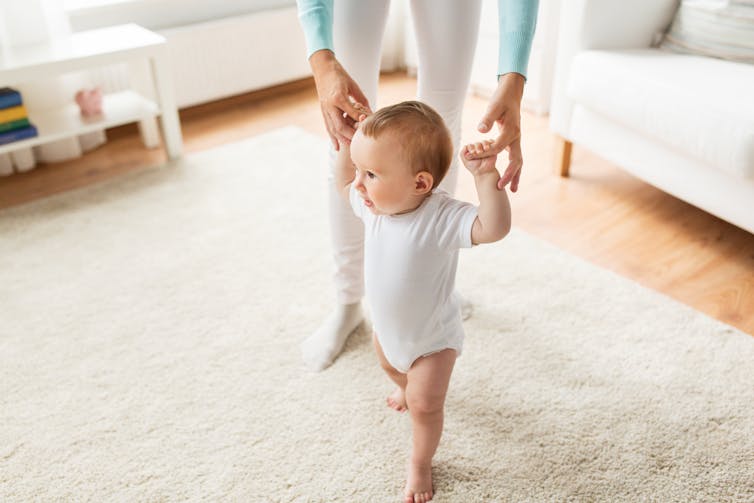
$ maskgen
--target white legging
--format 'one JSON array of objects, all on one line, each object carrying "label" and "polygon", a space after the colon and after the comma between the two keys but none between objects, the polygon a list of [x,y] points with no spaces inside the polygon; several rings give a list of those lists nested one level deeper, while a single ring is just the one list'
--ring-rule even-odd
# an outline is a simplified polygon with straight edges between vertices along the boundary
[{"label": "white legging", "polygon": [[[481,0],[466,1],[450,0],[410,0],[418,53],[418,99],[432,106],[444,119],[451,133],[454,146],[453,162],[440,187],[453,195],[456,187],[462,111],[468,86],[478,33],[481,4]],[[372,108],[376,105],[382,37],[388,14],[390,0],[334,0],[333,42],[336,57],[365,94]],[[354,215],[350,206],[335,189],[333,182],[335,151],[330,150],[329,209],[335,264],[335,283],[338,303],[348,304],[360,301],[364,293],[363,272],[363,250],[364,236],[363,223]]]}]

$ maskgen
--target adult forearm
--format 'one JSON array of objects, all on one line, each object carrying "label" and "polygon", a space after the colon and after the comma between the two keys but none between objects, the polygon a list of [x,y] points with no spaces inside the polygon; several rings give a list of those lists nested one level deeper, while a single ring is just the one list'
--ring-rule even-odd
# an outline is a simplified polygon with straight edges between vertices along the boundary
[{"label": "adult forearm", "polygon": [[303,29],[307,47],[307,57],[311,57],[315,52],[324,49],[328,49],[332,50],[333,46],[332,32],[333,14],[333,0],[297,0],[299,19]]},{"label": "adult forearm", "polygon": [[478,217],[482,232],[482,242],[491,242],[499,240],[507,235],[511,227],[511,210],[509,200],[505,190],[498,190],[497,183],[499,178],[497,172],[489,172],[474,176],[479,202]]},{"label": "adult forearm", "polygon": [[536,25],[539,0],[498,0],[499,30],[499,50],[498,75],[514,72],[526,77],[529,58]]}]

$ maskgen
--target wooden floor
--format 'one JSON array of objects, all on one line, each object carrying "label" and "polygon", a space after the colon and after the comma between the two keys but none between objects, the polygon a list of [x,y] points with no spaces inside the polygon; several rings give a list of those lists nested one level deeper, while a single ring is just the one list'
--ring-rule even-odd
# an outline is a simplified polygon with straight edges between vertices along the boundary
[{"label": "wooden floor", "polygon": [[[555,174],[555,143],[545,118],[527,114],[523,118],[523,144],[525,165],[518,193],[512,196],[514,225],[578,256],[673,298],[754,335],[754,236],[627,175],[613,165],[575,145],[570,179],[563,179]],[[279,127],[296,125],[326,138],[313,83],[310,79],[181,111],[186,153],[242,139]],[[108,144],[74,161],[41,166],[27,173],[0,178],[0,208],[14,206],[163,162],[166,156],[162,149],[145,150],[133,125],[108,130]],[[382,76],[379,105],[414,97],[416,80],[401,73]],[[465,107],[463,141],[476,140],[475,127],[484,110],[486,101],[470,96]],[[475,201],[473,181],[464,171],[459,178],[458,197]]]}]

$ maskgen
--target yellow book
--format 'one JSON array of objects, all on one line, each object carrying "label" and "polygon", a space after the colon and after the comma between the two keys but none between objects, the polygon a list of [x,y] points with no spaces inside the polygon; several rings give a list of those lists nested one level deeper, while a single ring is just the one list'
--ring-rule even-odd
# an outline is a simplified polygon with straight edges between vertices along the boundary
[{"label": "yellow book", "polygon": [[0,109],[0,123],[13,121],[15,120],[22,119],[27,117],[27,112],[24,105],[18,105],[10,108]]}]

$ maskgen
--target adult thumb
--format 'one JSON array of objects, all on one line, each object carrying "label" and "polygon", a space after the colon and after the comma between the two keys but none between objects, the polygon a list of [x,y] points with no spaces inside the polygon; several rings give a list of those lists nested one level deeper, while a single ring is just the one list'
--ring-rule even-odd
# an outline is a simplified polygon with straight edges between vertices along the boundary
[{"label": "adult thumb", "polygon": [[486,133],[490,131],[493,125],[496,120],[500,119],[503,114],[503,110],[494,103],[490,103],[485,113],[479,123],[477,127],[478,131],[482,133]]}]

